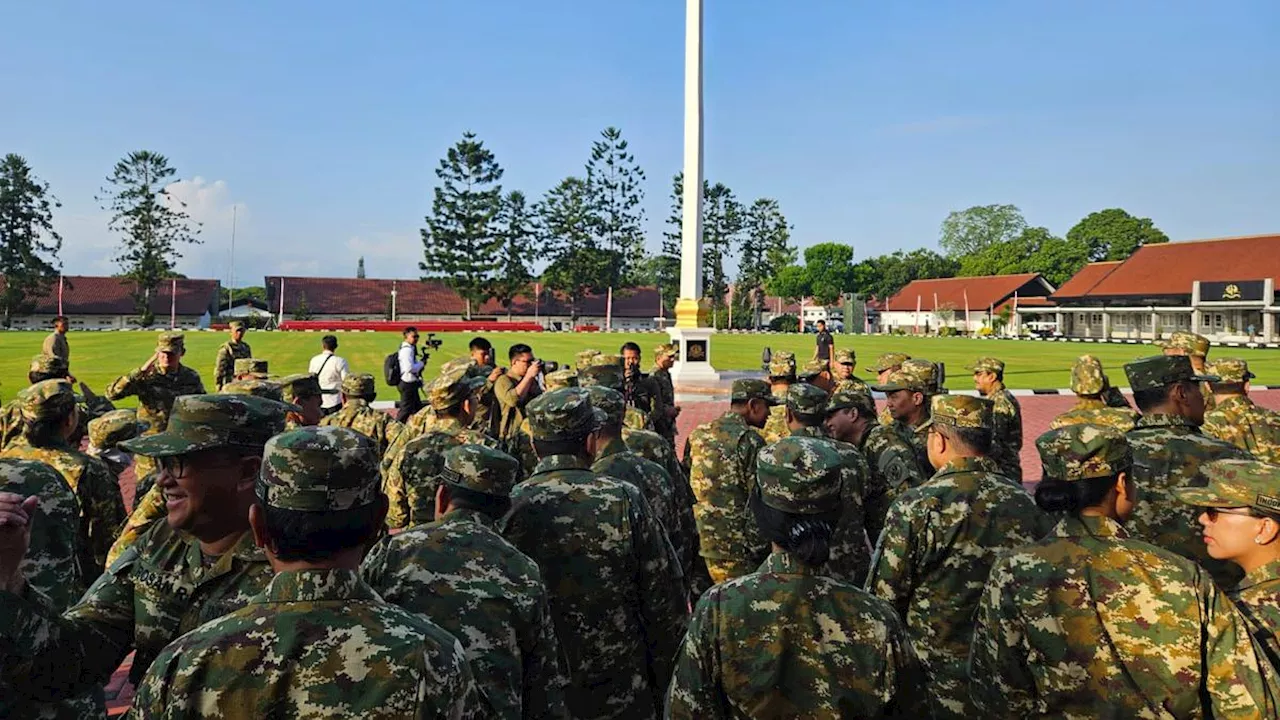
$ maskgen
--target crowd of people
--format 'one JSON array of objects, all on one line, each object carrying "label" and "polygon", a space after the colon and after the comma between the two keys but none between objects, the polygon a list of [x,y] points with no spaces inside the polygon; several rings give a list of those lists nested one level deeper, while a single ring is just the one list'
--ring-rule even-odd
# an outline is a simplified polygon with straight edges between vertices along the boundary
[{"label": "crowd of people", "polygon": [[[395,415],[373,408],[378,381],[351,369],[330,335],[304,373],[273,375],[235,322],[215,361],[212,392],[184,361],[184,334],[161,332],[155,354],[98,395],[73,377],[63,318],[29,372],[30,385],[0,411],[0,718],[102,718],[104,685],[131,651],[135,718],[655,718],[1280,717],[1280,416],[1251,402],[1248,364],[1232,357],[1208,363],[1209,341],[1185,331],[1123,368],[1136,408],[1113,386],[1099,358],[1085,354],[1071,368],[1076,404],[1035,441],[1043,470],[1030,494],[1022,485],[1022,414],[997,357],[981,357],[969,366],[977,395],[949,393],[939,364],[897,352],[878,357],[871,383],[856,376],[857,354],[821,332],[811,361],[775,351],[761,377],[734,380],[726,412],[677,440],[676,347],[658,345],[647,373],[640,345],[579,352],[572,367],[552,368],[523,343],[510,345],[503,364],[482,336],[424,386],[417,330],[408,327],[384,377],[399,395]],[[134,507],[126,514],[118,478],[131,467],[137,481]],[[111,405],[136,396],[137,411]]]}]

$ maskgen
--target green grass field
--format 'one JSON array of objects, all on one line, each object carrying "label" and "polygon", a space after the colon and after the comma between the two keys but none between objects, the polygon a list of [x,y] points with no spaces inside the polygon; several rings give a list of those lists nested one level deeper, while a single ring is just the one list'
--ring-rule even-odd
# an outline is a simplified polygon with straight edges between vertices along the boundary
[{"label": "green grass field", "polygon": [[[1125,385],[1121,364],[1157,350],[1149,346],[981,340],[962,338],[923,338],[884,336],[837,336],[837,347],[854,346],[862,368],[882,353],[896,350],[947,364],[950,388],[969,389],[973,386],[963,367],[980,355],[996,355],[1007,362],[1006,381],[1010,388],[1063,388],[1069,386],[1069,367],[1075,357],[1086,352],[1100,356],[1116,384]],[[112,380],[144,362],[154,348],[155,332],[70,333],[71,372],[100,394]],[[652,347],[663,340],[663,335],[648,333],[575,334],[563,333],[497,333],[489,335],[504,365],[508,346],[518,342],[530,343],[540,358],[571,363],[577,351],[591,347],[614,352],[626,340],[635,340],[644,350],[647,365]],[[813,353],[813,335],[721,335],[713,338],[712,361],[719,370],[748,370],[760,368],[761,351],[766,347],[795,351],[801,359],[808,359]],[[319,351],[321,333],[250,332],[246,338],[257,357],[268,358],[275,375],[305,371],[309,358]],[[40,349],[44,334],[32,332],[0,332],[0,398],[8,398],[25,385],[29,361]],[[383,356],[397,348],[399,335],[385,333],[338,333],[341,355],[347,358],[353,370],[380,375]],[[1244,357],[1259,377],[1256,384],[1280,384],[1280,350],[1216,349],[1214,355]],[[184,361],[209,380],[217,347],[226,339],[221,333],[193,332],[187,334],[188,353]],[[438,334],[444,344],[428,364],[428,380],[442,361],[465,354],[472,334]],[[377,381],[381,398],[391,399],[393,391]],[[857,373],[865,378],[871,374],[861,368]]]}]

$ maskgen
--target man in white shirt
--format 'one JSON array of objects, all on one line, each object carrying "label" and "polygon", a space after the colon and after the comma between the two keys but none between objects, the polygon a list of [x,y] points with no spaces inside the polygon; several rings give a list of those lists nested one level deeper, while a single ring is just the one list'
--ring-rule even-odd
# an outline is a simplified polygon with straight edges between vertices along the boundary
[{"label": "man in white shirt", "polygon": [[401,375],[399,386],[400,400],[397,404],[397,420],[402,423],[406,423],[410,417],[424,407],[418,390],[422,387],[421,373],[426,363],[418,359],[416,346],[420,337],[415,327],[409,326],[403,332],[403,340],[400,346],[398,356]]},{"label": "man in white shirt", "polygon": [[310,360],[308,372],[317,376],[321,390],[321,414],[326,416],[339,410],[342,406],[340,392],[342,381],[350,374],[347,360],[335,354],[338,344],[337,338],[333,335],[327,335],[322,338],[323,351]]}]

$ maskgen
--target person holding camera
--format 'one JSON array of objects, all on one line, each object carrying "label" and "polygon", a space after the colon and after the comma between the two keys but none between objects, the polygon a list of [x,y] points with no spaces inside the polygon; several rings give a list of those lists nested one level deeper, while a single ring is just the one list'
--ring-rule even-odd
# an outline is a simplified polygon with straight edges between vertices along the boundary
[{"label": "person holding camera", "polygon": [[509,366],[505,373],[494,379],[494,398],[497,412],[495,416],[496,424],[491,434],[499,440],[506,441],[518,434],[524,420],[524,409],[527,403],[541,394],[541,387],[537,380],[542,370],[543,362],[535,358],[531,346],[519,343],[509,347]]},{"label": "person holding camera", "polygon": [[397,407],[396,421],[403,423],[422,408],[423,404],[418,391],[422,386],[421,374],[426,364],[417,358],[417,345],[420,335],[415,327],[411,326],[404,329],[402,342],[398,352],[400,379],[398,386],[400,397]]}]

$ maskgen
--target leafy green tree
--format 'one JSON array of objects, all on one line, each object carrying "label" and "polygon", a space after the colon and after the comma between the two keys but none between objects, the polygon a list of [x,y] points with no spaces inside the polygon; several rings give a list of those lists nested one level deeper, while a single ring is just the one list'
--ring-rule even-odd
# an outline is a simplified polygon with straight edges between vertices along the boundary
[{"label": "leafy green tree", "polygon": [[1015,239],[996,244],[961,259],[959,276],[979,276],[1037,272],[1043,274],[1050,283],[1056,286],[1060,285],[1081,269],[1087,261],[1088,249],[1084,242],[1057,237],[1044,227],[1029,227]]},{"label": "leafy green tree", "polygon": [[447,152],[435,172],[441,183],[435,187],[431,215],[426,217],[426,227],[421,230],[425,260],[418,265],[425,274],[422,279],[438,279],[466,300],[466,317],[470,320],[473,307],[481,304],[491,295],[493,276],[501,264],[498,255],[502,242],[494,221],[501,209],[503,196],[500,181],[504,173],[494,156],[472,132],[466,132],[461,140]]},{"label": "leafy green tree", "polygon": [[267,299],[267,295],[266,288],[262,286],[250,286],[239,288],[221,288],[220,304],[225,305],[231,304],[238,300],[250,299],[266,303]]},{"label": "leafy green tree", "polygon": [[1014,239],[1026,229],[1026,223],[1020,210],[1015,205],[989,205],[971,207],[965,210],[951,212],[942,224],[939,246],[948,256],[957,259],[977,253],[991,246]]},{"label": "leafy green tree", "polygon": [[671,210],[666,222],[666,228],[662,234],[661,251],[659,255],[661,259],[655,266],[656,283],[659,289],[665,309],[669,312],[673,311],[679,292],[682,243],[683,173],[673,175],[671,198]]},{"label": "leafy green tree", "polygon": [[812,287],[807,267],[796,265],[789,265],[780,269],[766,284],[769,293],[780,298],[786,302],[795,302],[811,295]]},{"label": "leafy green tree", "polygon": [[810,294],[816,303],[826,306],[836,305],[843,294],[854,290],[856,278],[853,268],[854,249],[850,246],[837,243],[819,243],[804,250],[805,266],[809,281]]},{"label": "leafy green tree", "polygon": [[746,212],[740,252],[738,289],[749,295],[749,303],[752,313],[752,328],[760,328],[763,306],[765,282],[779,270],[795,261],[797,252],[790,244],[790,227],[776,199],[762,198],[756,200]]},{"label": "leafy green tree", "polygon": [[1088,261],[1111,261],[1128,259],[1139,247],[1150,244],[1168,243],[1169,237],[1156,227],[1150,218],[1138,218],[1119,208],[1111,208],[1092,213],[1083,219],[1067,232],[1067,239],[1088,246]]},{"label": "leafy green tree", "polygon": [[142,326],[150,326],[154,321],[151,302],[161,282],[172,277],[174,264],[181,256],[179,247],[186,244],[199,244],[197,237],[201,224],[192,221],[185,209],[186,204],[170,194],[166,188],[177,173],[164,155],[145,150],[132,152],[116,164],[98,198],[104,209],[113,213],[107,228],[122,235],[122,242],[116,260],[122,268],[122,276],[134,282],[137,288],[132,297]]},{"label": "leafy green tree", "polygon": [[526,292],[533,278],[526,257],[535,249],[531,242],[536,234],[535,216],[527,204],[524,194],[519,191],[513,191],[504,198],[501,209],[496,219],[497,229],[502,245],[498,253],[499,263],[491,288],[493,296],[507,312],[508,321],[511,317],[513,300],[518,296]]},{"label": "leafy green tree", "polygon": [[590,159],[586,166],[586,180],[596,245],[607,250],[617,259],[607,272],[606,286],[618,289],[628,286],[633,282],[632,274],[644,255],[643,208],[645,174],[636,162],[619,130],[608,126],[601,134],[601,139],[593,144]]},{"label": "leafy green tree", "polygon": [[358,260],[357,270],[356,275],[357,279],[366,279],[365,263],[362,255]]},{"label": "leafy green tree", "polygon": [[858,263],[853,270],[853,284],[858,291],[881,300],[887,300],[913,280],[952,277],[959,271],[959,262],[927,249],[917,249],[909,252],[897,251],[890,254],[869,258]]},{"label": "leafy green tree", "polygon": [[[1041,243],[1030,264],[1033,271],[1042,273],[1047,281],[1058,288],[1083,268],[1088,263],[1088,248],[1082,242],[1050,235]],[[1038,230],[1034,228],[1027,231]]]},{"label": "leafy green tree", "polygon": [[741,235],[745,220],[744,208],[736,199],[732,190],[719,182],[707,189],[704,200],[703,265],[703,293],[710,301],[713,318],[725,309],[725,302],[729,287],[725,263]]},{"label": "leafy green tree", "polygon": [[39,180],[22,157],[9,153],[0,162],[0,277],[4,277],[4,287],[0,295],[3,327],[10,327],[14,316],[31,312],[36,298],[48,291],[58,273],[57,256],[61,248],[61,237],[52,227],[52,209],[61,205],[49,192],[49,185]]},{"label": "leafy green tree", "polygon": [[551,261],[542,275],[543,283],[550,289],[561,293],[569,300],[572,323],[576,325],[579,304],[585,296],[606,290],[610,272],[618,258],[611,252],[597,246],[595,238],[587,183],[582,178],[568,177],[547,193],[537,206],[538,232],[542,255]]}]

